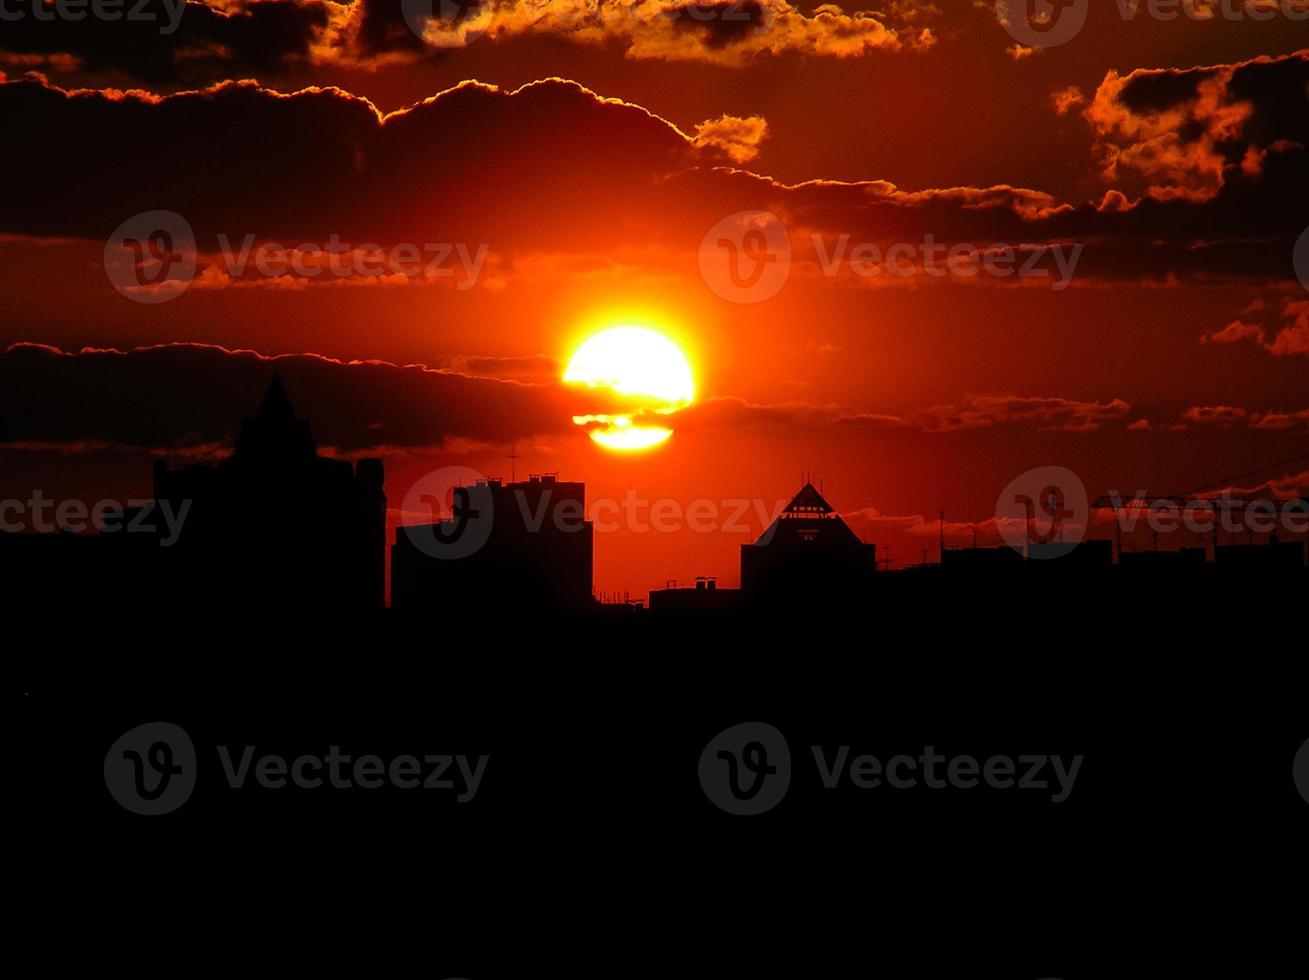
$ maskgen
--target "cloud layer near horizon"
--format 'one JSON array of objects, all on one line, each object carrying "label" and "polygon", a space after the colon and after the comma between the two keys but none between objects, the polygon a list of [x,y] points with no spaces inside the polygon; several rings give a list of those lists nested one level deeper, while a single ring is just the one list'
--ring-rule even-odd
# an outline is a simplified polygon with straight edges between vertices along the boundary
[{"label": "cloud layer near horizon", "polygon": [[[320,445],[337,451],[431,449],[456,439],[500,444],[536,434],[560,435],[574,429],[570,415],[589,397],[556,381],[530,384],[415,365],[398,365],[380,361],[344,361],[308,354],[273,357],[200,344],[167,344],[124,351],[91,349],[71,354],[43,344],[16,344],[0,355],[0,445],[107,445],[154,450],[199,448],[231,444],[241,418],[252,415],[275,369],[281,375],[299,415],[310,419]],[[466,368],[515,373],[522,366],[515,360],[505,365],[483,359]]]},{"label": "cloud layer near horizon", "polygon": [[[375,361],[344,361],[312,354],[270,356],[202,344],[167,344],[126,350],[90,349],[69,353],[47,345],[23,343],[0,352],[0,447],[64,449],[122,447],[164,452],[211,452],[231,444],[241,418],[252,414],[275,369],[281,375],[299,415],[310,420],[320,445],[340,453],[421,451],[464,444],[501,445],[538,437],[581,437],[573,415],[617,410],[609,396],[562,384],[546,358],[461,358],[442,368]],[[676,429],[748,429],[779,427],[796,430],[832,427],[906,429],[935,435],[1007,427],[1049,432],[1086,433],[1109,427],[1127,430],[1133,406],[1118,398],[1090,401],[1039,395],[979,394],[898,414],[878,414],[839,406],[801,403],[757,404],[729,396],[712,397],[673,416]],[[1272,429],[1309,427],[1309,411],[1266,412],[1221,406],[1187,408],[1180,417],[1187,422]],[[526,374],[535,381],[510,380]]]}]

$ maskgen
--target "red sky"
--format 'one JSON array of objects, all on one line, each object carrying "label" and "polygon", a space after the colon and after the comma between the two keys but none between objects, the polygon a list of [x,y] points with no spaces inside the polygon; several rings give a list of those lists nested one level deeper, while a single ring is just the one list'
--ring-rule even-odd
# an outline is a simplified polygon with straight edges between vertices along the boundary
[{"label": "red sky", "polygon": [[[633,592],[703,573],[736,581],[737,550],[809,470],[860,534],[902,561],[934,547],[941,508],[955,542],[993,518],[1000,489],[1025,470],[1053,464],[1075,471],[1091,492],[1180,491],[1258,468],[1309,449],[1309,292],[1295,274],[1294,245],[1309,224],[1309,56],[1295,6],[1261,22],[1236,3],[1243,16],[1163,21],[1096,2],[1079,34],[1057,48],[1018,48],[995,4],[897,1],[841,13],[769,2],[656,16],[613,3],[602,18],[573,4],[484,6],[466,46],[425,45],[405,24],[398,5],[227,1],[186,7],[176,32],[163,37],[155,24],[19,21],[0,36],[0,114],[9,178],[0,191],[0,497],[145,495],[151,454],[213,452],[253,408],[274,357],[321,445],[339,453],[385,456],[393,506],[424,472],[454,464],[504,476],[516,446],[519,472],[552,471],[587,482],[589,500],[623,501],[618,529],[596,534],[596,586]],[[663,448],[636,456],[606,453],[570,421],[590,400],[558,382],[565,358],[589,330],[634,320],[667,330],[689,353],[699,390]],[[439,265],[453,276],[306,278],[225,270],[221,241],[460,246],[485,258],[470,278],[454,252]],[[861,275],[846,262],[827,276],[822,261],[844,237],[849,246],[912,244],[1080,248],[1065,287],[1048,253],[1046,278]],[[117,291],[104,266],[106,241],[132,216],[157,209],[183,216],[199,247],[199,278],[170,302],[143,304]],[[732,303],[701,275],[701,239],[728,215],[760,209],[778,217],[792,253],[784,286],[762,302]],[[1304,462],[1245,481],[1309,485]],[[669,531],[647,530],[648,505],[663,504]],[[684,526],[694,501],[711,531]]]}]

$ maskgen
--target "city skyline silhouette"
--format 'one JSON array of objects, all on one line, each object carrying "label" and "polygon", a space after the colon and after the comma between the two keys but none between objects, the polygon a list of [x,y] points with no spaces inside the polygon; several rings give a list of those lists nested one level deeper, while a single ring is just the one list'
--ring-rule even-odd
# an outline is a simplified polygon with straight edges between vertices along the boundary
[{"label": "city skyline silhouette", "polygon": [[[728,622],[814,600],[846,614],[889,599],[925,605],[942,597],[1118,584],[1182,591],[1211,588],[1303,588],[1309,580],[1305,535],[1221,533],[1221,517],[1281,505],[1290,513],[1309,514],[1309,499],[1240,500],[1214,511],[1209,534],[1174,534],[1181,546],[1160,549],[1157,532],[1150,548],[1125,550],[1120,522],[1116,539],[1086,537],[1087,515],[1063,508],[1063,490],[1047,486],[1044,523],[1038,522],[1038,503],[1018,493],[1027,516],[1016,545],[947,547],[942,513],[936,551],[895,572],[873,544],[863,542],[809,478],[752,543],[740,545],[740,586],[723,588],[715,576],[697,576],[689,587],[670,578],[641,595],[608,596],[594,581],[595,525],[587,517],[585,485],[546,474],[510,481],[489,477],[426,488],[421,482],[398,496],[419,497],[434,520],[388,525],[384,468],[381,459],[340,460],[319,455],[309,420],[298,417],[281,376],[274,370],[254,414],[242,420],[232,450],[215,461],[176,466],[161,458],[154,463],[155,498],[122,515],[122,527],[89,534],[6,534],[0,560],[12,594],[30,593],[24,603],[41,603],[38,584],[59,576],[75,587],[59,598],[112,609],[136,589],[145,589],[176,616],[220,610],[247,615],[329,610],[335,615],[361,615],[390,607],[416,618],[439,612],[471,623],[507,607],[527,616],[601,618],[607,605],[644,615],[718,617]],[[148,526],[148,534],[133,533],[134,514],[179,514],[177,527]],[[1112,502],[1117,511],[1145,513],[1161,499],[1186,512],[1174,499],[1139,497]]]},{"label": "city skyline silhouette", "polygon": [[0,596],[13,731],[2,760],[13,802],[14,960],[61,972],[285,969],[474,980],[1117,979],[1137,975],[1275,977],[1301,957],[1309,779],[1305,611],[1309,585],[1309,0],[696,0],[0,0]]}]

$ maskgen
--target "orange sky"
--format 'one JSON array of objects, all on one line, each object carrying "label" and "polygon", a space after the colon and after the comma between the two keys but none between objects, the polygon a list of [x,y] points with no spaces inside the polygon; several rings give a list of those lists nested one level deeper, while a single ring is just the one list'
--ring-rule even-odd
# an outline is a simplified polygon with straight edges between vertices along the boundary
[{"label": "orange sky", "polygon": [[[737,552],[809,470],[859,533],[901,561],[935,550],[939,509],[958,543],[994,516],[998,492],[1023,470],[1054,464],[1076,471],[1091,492],[1187,489],[1297,455],[1309,441],[1309,294],[1294,272],[1293,246],[1309,222],[1304,176],[1309,129],[1309,51],[1295,54],[1304,26],[1291,20],[1127,21],[1098,3],[1081,34],[1055,49],[1019,50],[992,5],[900,2],[843,20],[778,3],[746,6],[747,22],[613,17],[571,32],[502,3],[467,47],[426,46],[385,8],[311,3],[188,8],[176,41],[99,25],[23,25],[0,41],[0,115],[12,178],[0,192],[0,412],[1,494],[102,495],[148,492],[150,453],[213,451],[254,404],[266,358],[301,354],[284,371],[292,398],[332,452],[386,456],[391,503],[422,473],[452,464],[507,477],[513,448],[519,472],[556,471],[587,483],[589,500],[618,502],[617,528],[596,534],[596,586],[635,593],[702,573],[736,582]],[[624,321],[660,327],[681,343],[696,369],[697,404],[673,417],[673,439],[649,454],[611,455],[570,422],[587,400],[559,383],[564,361],[588,331]],[[435,266],[451,275],[310,277],[228,269],[221,249],[246,238],[291,248],[329,243],[460,247],[482,258],[473,277],[455,249]],[[105,274],[105,245],[133,215],[158,209],[182,215],[198,243],[197,279],[167,303],[136,303]],[[1040,278],[927,274],[916,251],[906,275],[864,275],[849,261],[823,267],[841,241],[856,246],[1080,247],[1065,286],[1048,251]],[[703,266],[705,234],[742,210],[774,214],[792,255],[776,296],[738,303]],[[659,500],[669,530],[641,530]],[[1295,477],[1304,464],[1250,480]]]}]

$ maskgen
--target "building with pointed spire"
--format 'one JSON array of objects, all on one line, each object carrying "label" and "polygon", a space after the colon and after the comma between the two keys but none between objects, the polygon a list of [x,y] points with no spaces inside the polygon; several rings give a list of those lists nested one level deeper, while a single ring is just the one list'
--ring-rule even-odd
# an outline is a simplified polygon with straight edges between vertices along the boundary
[{"label": "building with pointed spire", "polygon": [[782,512],[753,544],[743,545],[741,551],[741,588],[747,600],[785,601],[796,598],[848,597],[864,590],[870,585],[876,570],[876,546],[862,542],[811,482],[806,482]]},{"label": "building with pointed spire", "polygon": [[308,421],[297,418],[279,373],[275,370],[254,417],[242,420],[235,448],[236,456],[245,461],[255,461],[292,463],[307,461],[317,455],[316,444],[311,434]]},{"label": "building with pointed spire", "polygon": [[194,464],[175,469],[157,460],[154,473],[155,497],[187,511],[183,531],[167,557],[171,567],[168,585],[179,608],[229,608],[233,611],[262,606],[290,609],[319,609],[336,615],[382,608],[385,604],[386,551],[384,473],[381,459],[341,460],[319,455],[308,421],[297,417],[280,376],[274,373],[255,415],[242,421],[234,452],[215,464]]}]

